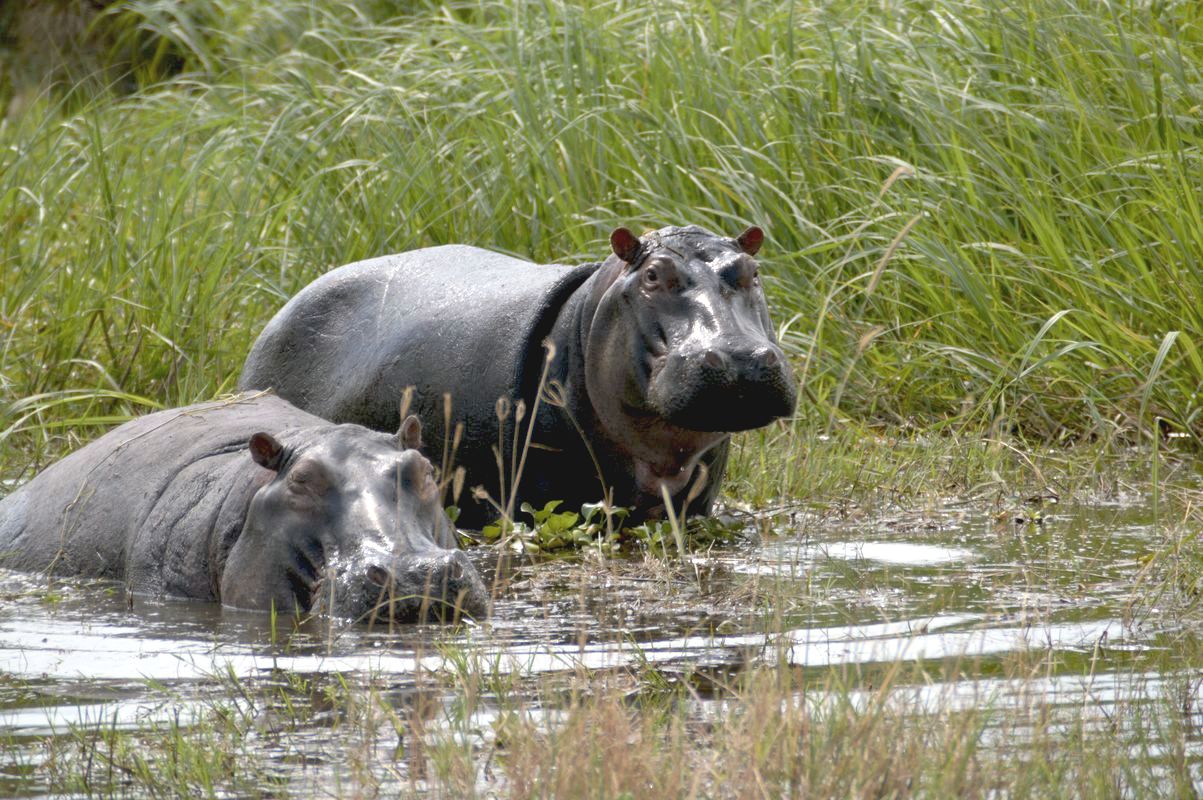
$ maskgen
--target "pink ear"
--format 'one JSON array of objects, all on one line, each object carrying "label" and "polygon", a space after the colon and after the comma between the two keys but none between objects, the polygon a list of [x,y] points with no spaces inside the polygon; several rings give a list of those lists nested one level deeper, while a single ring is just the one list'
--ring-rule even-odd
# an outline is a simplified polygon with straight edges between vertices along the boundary
[{"label": "pink ear", "polygon": [[253,460],[261,466],[272,471],[277,471],[281,465],[283,453],[283,446],[270,434],[263,432],[253,434],[249,442],[249,447]]},{"label": "pink ear", "polygon": [[421,424],[419,418],[415,415],[411,414],[404,419],[401,424],[395,437],[395,441],[400,449],[419,449],[421,446]]},{"label": "pink ear", "polygon": [[737,242],[743,252],[749,255],[755,255],[759,250],[764,240],[764,234],[761,228],[752,225],[737,237]]},{"label": "pink ear", "polygon": [[624,227],[616,228],[611,234],[610,239],[613,252],[623,261],[629,264],[635,263],[638,259],[643,245],[636,236],[628,229]]}]

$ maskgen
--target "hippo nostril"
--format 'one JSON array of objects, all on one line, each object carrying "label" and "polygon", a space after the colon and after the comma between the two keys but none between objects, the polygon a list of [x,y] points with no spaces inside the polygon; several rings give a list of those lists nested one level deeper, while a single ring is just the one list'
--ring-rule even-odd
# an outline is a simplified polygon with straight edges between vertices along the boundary
[{"label": "hippo nostril", "polygon": [[726,361],[722,354],[714,350],[708,350],[705,354],[702,360],[704,365],[712,369],[724,369],[726,365]]},{"label": "hippo nostril", "polygon": [[388,570],[380,566],[372,564],[367,569],[367,576],[368,580],[377,586],[384,588],[389,586],[392,582],[392,576]]},{"label": "hippo nostril", "polygon": [[776,351],[770,348],[766,348],[760,355],[760,363],[763,368],[771,368],[776,366],[779,361],[779,357],[776,352]]}]

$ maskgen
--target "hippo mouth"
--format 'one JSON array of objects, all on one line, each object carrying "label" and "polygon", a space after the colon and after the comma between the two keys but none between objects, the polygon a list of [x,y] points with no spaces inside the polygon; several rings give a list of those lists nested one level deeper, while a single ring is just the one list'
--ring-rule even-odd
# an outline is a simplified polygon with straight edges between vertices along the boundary
[{"label": "hippo mouth", "polygon": [[315,537],[307,540],[304,547],[294,547],[291,553],[291,557],[284,569],[284,576],[299,609],[311,609],[322,584],[322,571],[317,565],[321,550],[320,540]]},{"label": "hippo mouth", "polygon": [[790,416],[795,408],[793,402],[785,399],[781,392],[758,386],[744,389],[715,390],[709,389],[675,403],[668,403],[662,409],[663,418],[676,427],[700,432],[733,433],[760,428],[777,419]]},{"label": "hippo mouth", "polygon": [[636,485],[639,493],[657,503],[662,501],[661,490],[667,490],[671,496],[675,496],[684,490],[694,475],[696,464],[692,462],[682,465],[660,465],[638,459],[635,463]]},{"label": "hippo mouth", "polygon": [[375,587],[361,592],[357,598],[349,601],[344,597],[340,603],[337,591],[332,599],[330,591],[317,590],[311,610],[312,615],[335,617],[357,623],[377,624],[382,623],[413,624],[457,622],[465,618],[481,618],[487,615],[487,602],[471,591],[461,591],[454,595],[431,592],[412,591]]},{"label": "hippo mouth", "polygon": [[466,618],[479,618],[485,615],[484,608],[476,603],[465,592],[454,598],[419,593],[402,596],[388,596],[388,590],[383,590],[379,594],[374,605],[358,617],[355,621],[371,624],[387,623],[440,624],[456,623]]},{"label": "hippo mouth", "polygon": [[665,357],[663,365],[654,373],[648,394],[649,405],[666,421],[674,426],[693,431],[731,433],[763,427],[774,420],[793,415],[796,403],[796,390],[784,369],[774,369],[752,379],[714,373],[714,371],[688,369],[683,360]]}]

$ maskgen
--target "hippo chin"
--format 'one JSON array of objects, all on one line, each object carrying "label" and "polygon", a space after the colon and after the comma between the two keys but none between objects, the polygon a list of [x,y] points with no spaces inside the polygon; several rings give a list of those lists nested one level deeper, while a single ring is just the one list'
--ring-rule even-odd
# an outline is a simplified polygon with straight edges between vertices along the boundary
[{"label": "hippo chin", "polygon": [[394,436],[353,425],[336,425],[301,411],[276,396],[260,395],[160,412],[128,422],[57,463],[0,502],[0,567],[120,580],[133,592],[217,601],[232,607],[302,614],[317,613],[355,620],[423,621],[486,613],[488,595],[478,574],[457,545],[453,528],[443,509],[430,462],[416,450],[422,426],[416,417],[408,417]]},{"label": "hippo chin", "polygon": [[[390,431],[398,424],[398,400],[411,385],[420,399],[416,410],[435,444],[456,439],[445,423],[444,395],[451,397],[451,423],[464,425],[455,461],[466,469],[468,486],[483,485],[492,499],[542,504],[557,498],[570,507],[609,496],[614,503],[635,508],[635,518],[661,513],[665,489],[678,509],[693,497],[692,513],[707,513],[720,485],[730,433],[762,426],[793,413],[797,397],[791,370],[774,336],[754,257],[764,238],[758,227],[730,239],[693,226],[664,228],[639,238],[621,227],[611,235],[612,254],[603,262],[578,266],[538,265],[473,247],[443,246],[363,261],[331,271],[298,294],[273,318],[253,347],[239,382],[242,389],[273,389],[297,405],[327,418]],[[542,394],[535,416],[518,421],[496,402],[502,396],[534,409],[545,367],[545,341],[555,349],[545,377],[555,399]],[[469,501],[458,522],[474,528],[497,516],[497,505]],[[531,446],[522,460],[528,425],[532,425]]]}]

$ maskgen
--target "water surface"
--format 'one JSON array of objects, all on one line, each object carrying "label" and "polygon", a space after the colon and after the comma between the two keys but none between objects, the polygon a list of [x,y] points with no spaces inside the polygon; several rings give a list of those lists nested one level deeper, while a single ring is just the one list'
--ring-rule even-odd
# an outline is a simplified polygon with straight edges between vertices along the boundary
[{"label": "water surface", "polygon": [[[127,595],[117,587],[8,573],[0,617],[0,733],[8,745],[0,762],[0,794],[44,795],[46,740],[100,730],[158,731],[166,724],[199,724],[218,707],[231,706],[271,721],[273,715],[240,692],[302,677],[306,687],[371,686],[401,708],[435,685],[436,707],[452,708],[458,698],[436,678],[463,672],[467,664],[504,679],[554,726],[557,710],[537,688],[548,678],[656,669],[668,675],[704,670],[735,672],[756,664],[785,665],[819,674],[837,668],[867,689],[887,665],[934,666],[913,683],[903,680],[894,692],[914,709],[1041,703],[1069,708],[1092,707],[1100,720],[1116,702],[1160,703],[1170,682],[1179,692],[1182,680],[1153,666],[1179,623],[1144,592],[1143,567],[1164,540],[1147,509],[1136,506],[1058,507],[1039,524],[1015,521],[1017,514],[954,507],[842,521],[800,514],[762,540],[754,537],[679,560],[586,557],[529,563],[482,548],[471,554],[483,574],[502,576],[491,619],[452,628],[401,625],[392,630],[314,621],[272,629],[268,615],[230,611],[205,603]],[[342,787],[347,761],[331,752],[329,726],[318,691],[310,689],[309,729],[301,730],[278,757],[278,779],[297,788]],[[1049,665],[1039,678],[1010,678],[1006,665],[1025,656]],[[490,736],[493,707],[487,699],[474,711],[482,752]],[[698,698],[697,714],[721,713],[724,699]],[[389,779],[408,775],[410,790],[423,788],[421,778],[393,765]]]}]

